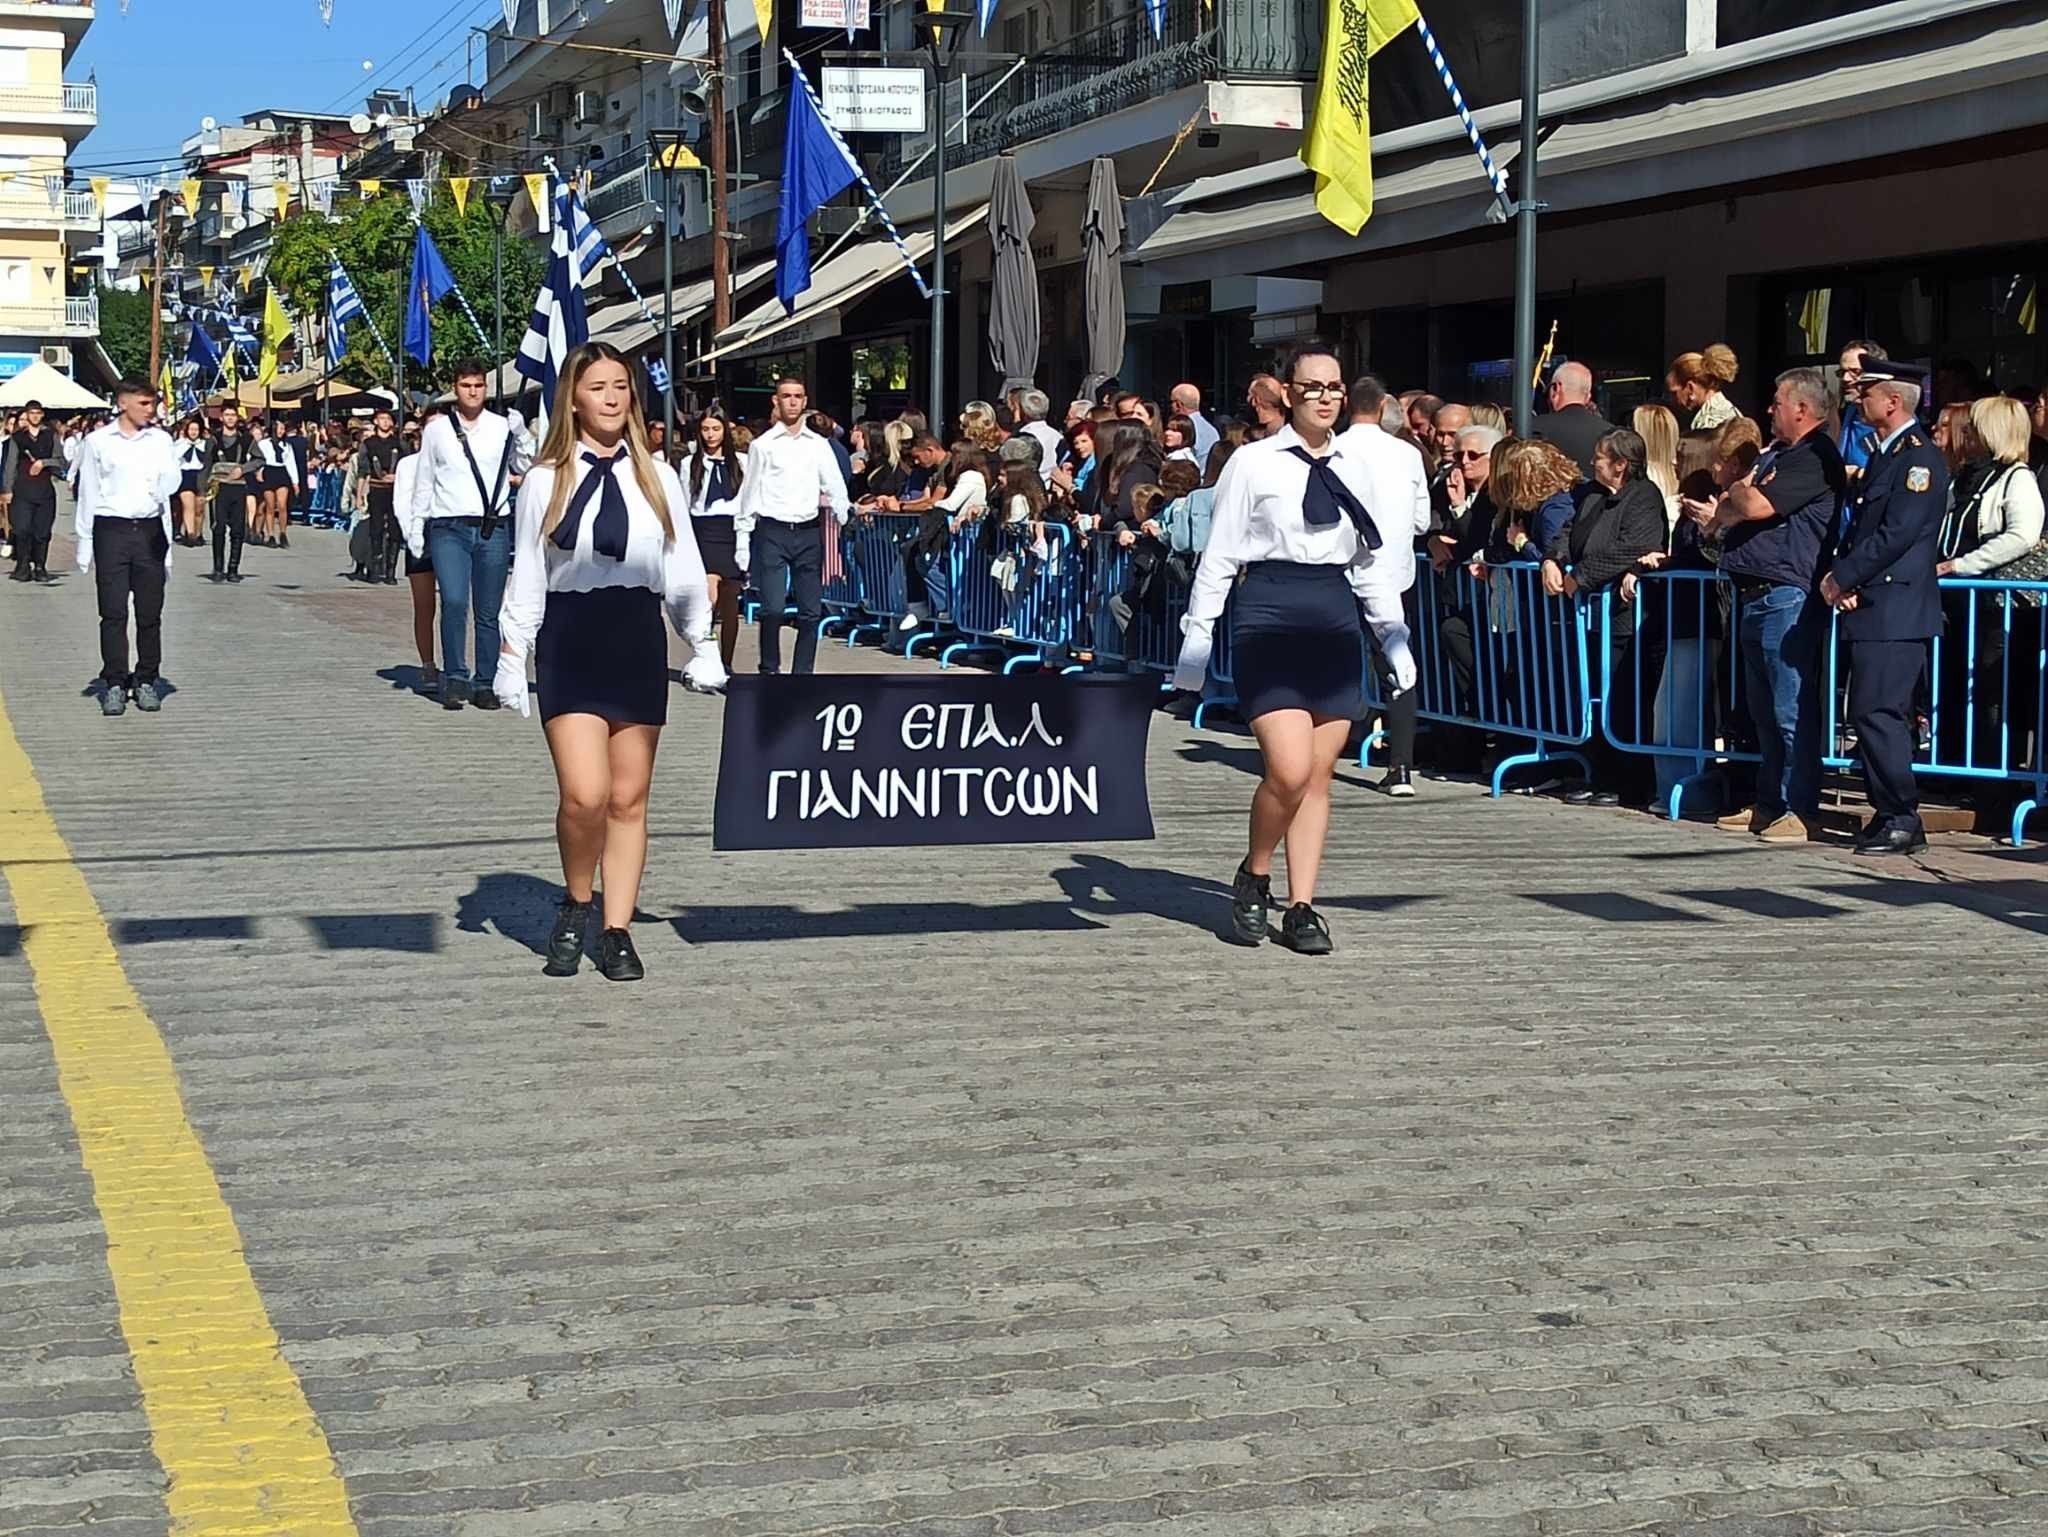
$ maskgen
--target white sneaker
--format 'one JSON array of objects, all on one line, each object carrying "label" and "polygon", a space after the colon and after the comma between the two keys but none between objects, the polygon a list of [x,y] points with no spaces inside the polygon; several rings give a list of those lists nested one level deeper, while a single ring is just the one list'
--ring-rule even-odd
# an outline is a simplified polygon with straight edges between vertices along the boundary
[{"label": "white sneaker", "polygon": [[991,632],[993,636],[1006,638],[1014,637],[1015,632],[1012,626],[1005,624],[997,627]]},{"label": "white sneaker", "polygon": [[913,603],[908,606],[908,612],[899,623],[899,632],[908,633],[930,622],[930,611],[928,605],[921,603]]}]

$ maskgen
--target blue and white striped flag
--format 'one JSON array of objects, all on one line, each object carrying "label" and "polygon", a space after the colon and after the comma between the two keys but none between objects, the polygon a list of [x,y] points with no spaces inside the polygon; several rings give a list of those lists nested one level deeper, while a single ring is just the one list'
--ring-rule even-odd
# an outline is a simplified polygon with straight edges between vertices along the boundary
[{"label": "blue and white striped flag", "polygon": [[650,381],[656,392],[665,399],[670,391],[670,376],[664,360],[658,357],[649,357],[645,362]]},{"label": "blue and white striped flag", "polygon": [[338,366],[347,352],[347,325],[349,321],[366,317],[367,311],[359,294],[336,256],[331,264],[328,294],[327,350],[330,368]]},{"label": "blue and white striped flag", "polygon": [[232,310],[225,313],[225,325],[233,344],[239,347],[252,348],[257,345],[257,337],[243,316]]},{"label": "blue and white striped flag", "polygon": [[541,398],[537,421],[543,434],[554,399],[561,369],[570,351],[588,339],[588,325],[580,270],[570,236],[565,195],[558,191],[549,265],[515,361],[516,372],[540,386]]},{"label": "blue and white striped flag", "polygon": [[599,265],[613,254],[605,238],[586,210],[581,195],[567,182],[558,183],[555,199],[557,222],[568,226],[578,277],[585,280],[598,269]]}]

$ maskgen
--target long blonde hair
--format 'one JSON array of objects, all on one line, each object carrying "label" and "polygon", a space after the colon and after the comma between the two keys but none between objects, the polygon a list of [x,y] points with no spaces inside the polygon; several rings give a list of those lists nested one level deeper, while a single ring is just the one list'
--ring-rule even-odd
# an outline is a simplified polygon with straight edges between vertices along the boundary
[{"label": "long blonde hair", "polygon": [[675,532],[666,492],[658,472],[644,415],[637,392],[630,390],[633,366],[618,349],[600,341],[582,343],[568,354],[562,369],[546,437],[535,462],[554,471],[551,499],[540,532],[544,542],[561,523],[575,479],[574,466],[579,449],[579,429],[574,410],[575,390],[583,372],[595,363],[614,362],[626,368],[629,385],[629,406],[624,437],[639,487],[660,523],[666,543],[674,540]]},{"label": "long blonde hair", "polygon": [[1677,465],[1680,433],[1677,418],[1668,408],[1656,403],[1635,407],[1632,418],[1632,428],[1644,440],[1647,452],[1646,476],[1669,501],[1678,496]]}]

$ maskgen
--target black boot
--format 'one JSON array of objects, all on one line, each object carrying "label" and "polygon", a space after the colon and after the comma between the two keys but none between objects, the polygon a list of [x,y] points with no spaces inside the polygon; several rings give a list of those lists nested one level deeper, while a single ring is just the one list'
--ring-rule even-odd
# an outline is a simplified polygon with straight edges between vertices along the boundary
[{"label": "black boot", "polygon": [[559,904],[552,933],[547,948],[544,975],[565,977],[576,974],[583,953],[587,928],[593,909],[593,902],[580,902],[566,895]]}]

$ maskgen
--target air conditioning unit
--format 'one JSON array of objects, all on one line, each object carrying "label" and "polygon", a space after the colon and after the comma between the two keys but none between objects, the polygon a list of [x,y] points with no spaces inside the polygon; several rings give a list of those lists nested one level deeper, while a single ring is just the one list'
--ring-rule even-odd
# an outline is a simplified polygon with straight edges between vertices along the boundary
[{"label": "air conditioning unit", "polygon": [[42,363],[67,373],[72,365],[72,352],[68,346],[53,345],[40,347],[40,355]]},{"label": "air conditioning unit", "polygon": [[557,118],[567,117],[573,109],[574,89],[567,85],[558,85],[550,88],[544,98],[549,116]]},{"label": "air conditioning unit", "polygon": [[579,126],[596,124],[603,120],[605,111],[603,94],[595,91],[577,91],[574,96],[573,112],[575,121]]}]

